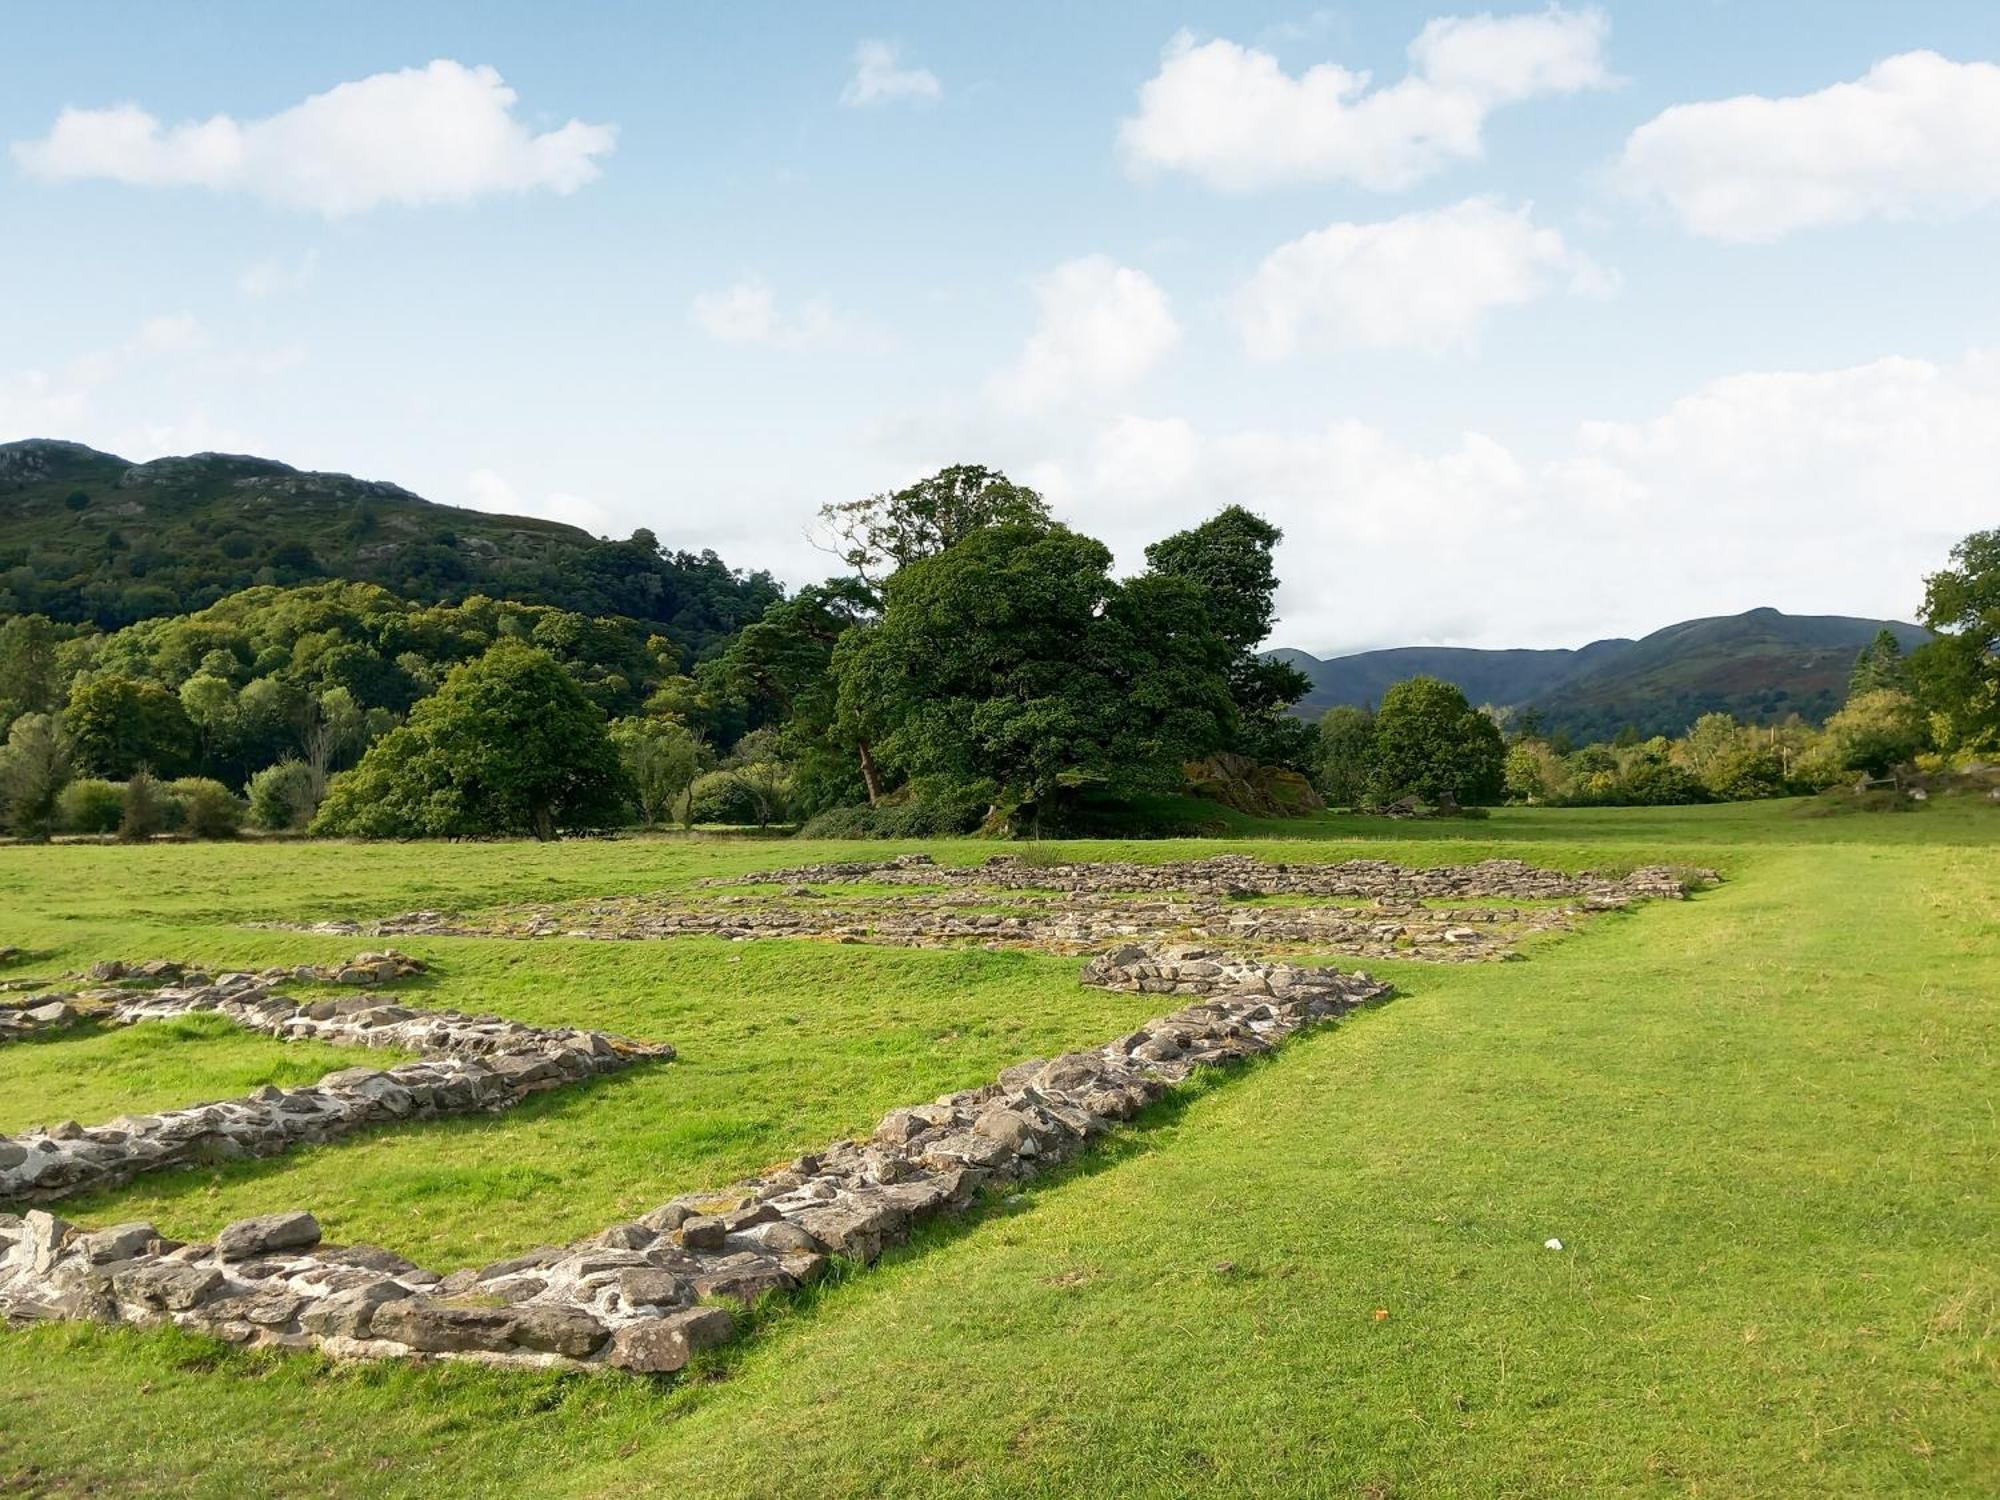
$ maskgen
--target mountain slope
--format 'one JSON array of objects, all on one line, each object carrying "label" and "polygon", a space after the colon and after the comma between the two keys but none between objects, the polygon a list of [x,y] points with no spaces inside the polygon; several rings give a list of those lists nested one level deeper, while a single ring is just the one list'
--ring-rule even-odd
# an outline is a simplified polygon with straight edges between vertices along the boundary
[{"label": "mountain slope", "polygon": [[252,583],[296,584],[326,577],[375,582],[420,602],[454,602],[474,593],[638,619],[693,653],[742,627],[778,594],[768,575],[736,573],[711,553],[664,553],[645,531],[628,541],[605,542],[576,527],[538,519],[494,515],[430,502],[393,484],[298,470],[270,459],[204,453],[138,464],[74,443],[32,440],[0,445],[0,612],[31,612],[113,628],[155,615],[196,610]]},{"label": "mountain slope", "polygon": [[1537,711],[1547,728],[1579,739],[1610,738],[1629,725],[1645,735],[1682,732],[1703,712],[1723,711],[1751,721],[1774,721],[1795,712],[1817,722],[1838,706],[1856,655],[1884,627],[1893,631],[1907,650],[1929,638],[1926,630],[1908,623],[1839,616],[1791,616],[1765,607],[1737,615],[1680,622],[1635,641],[1611,638],[1574,650],[1480,650],[1465,648],[1397,648],[1323,660],[1290,650],[1272,652],[1304,671],[1315,685],[1296,710],[1312,718],[1335,704],[1374,705],[1389,684],[1423,672],[1455,683],[1475,702]]}]

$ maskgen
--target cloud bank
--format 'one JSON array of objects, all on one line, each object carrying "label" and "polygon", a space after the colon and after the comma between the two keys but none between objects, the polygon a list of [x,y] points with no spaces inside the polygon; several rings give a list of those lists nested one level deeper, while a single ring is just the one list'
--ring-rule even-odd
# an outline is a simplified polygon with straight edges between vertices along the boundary
[{"label": "cloud bank", "polygon": [[103,180],[144,187],[200,187],[214,192],[247,194],[279,206],[339,219],[387,204],[465,203],[487,195],[545,190],[567,195],[596,178],[615,143],[615,127],[572,120],[558,129],[536,134],[512,114],[518,97],[494,69],[442,59],[423,67],[383,73],[336,86],[275,115],[246,121],[223,115],[168,126],[135,104],[61,111],[46,137],[13,144],[13,158],[28,174],[53,182]]}]

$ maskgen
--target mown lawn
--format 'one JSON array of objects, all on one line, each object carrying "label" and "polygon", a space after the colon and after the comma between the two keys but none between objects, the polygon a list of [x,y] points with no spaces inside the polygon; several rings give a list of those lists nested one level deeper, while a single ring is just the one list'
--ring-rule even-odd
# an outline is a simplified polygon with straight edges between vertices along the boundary
[{"label": "mown lawn", "polygon": [[[1073,1171],[760,1324],[755,1335],[679,1386],[237,1355],[180,1335],[53,1327],[0,1334],[0,1490],[78,1494],[999,1495],[1992,1494],[2000,1485],[2000,1173],[1995,1170],[1994,1060],[2000,997],[2000,819],[1983,808],[1819,820],[1768,807],[1498,814],[1485,823],[1382,826],[1327,818],[1322,842],[1243,845],[1287,860],[1365,854],[1430,863],[1508,853],[1551,864],[1713,863],[1730,883],[1694,901],[1601,919],[1511,965],[1381,965],[1402,995],[1168,1107]],[[458,1131],[445,1124],[210,1175],[175,1188],[144,1184],[67,1211],[92,1222],[144,1213],[197,1220],[336,1197],[350,1227],[420,1254],[483,1254],[490,1219],[516,1244],[602,1224],[634,1175],[655,1188],[807,1146],[1020,1055],[1116,1031],[1123,1000],[1077,990],[1070,961],[802,945],[410,942],[440,968],[419,999],[667,1036],[685,1060]],[[0,934],[44,969],[116,954],[241,962],[325,956],[356,943],[239,928],[243,920],[635,891],[856,848],[662,842],[531,847],[0,850]],[[1163,859],[1232,844],[1085,845],[1079,853]],[[573,1230],[548,1218],[567,1199],[591,1204]]]}]

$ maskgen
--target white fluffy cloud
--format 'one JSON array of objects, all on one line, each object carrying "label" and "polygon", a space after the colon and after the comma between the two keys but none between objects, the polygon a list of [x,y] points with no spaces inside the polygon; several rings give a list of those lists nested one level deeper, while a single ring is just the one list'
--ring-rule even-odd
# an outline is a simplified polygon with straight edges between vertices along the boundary
[{"label": "white fluffy cloud", "polygon": [[1888,57],[1855,81],[1784,99],[1754,95],[1675,106],[1632,131],[1617,165],[1618,180],[1629,192],[1665,203],[1692,233],[1724,241],[1766,241],[1800,229],[1867,219],[1945,216],[2000,201],[2000,65],[1955,62],[1928,51]]},{"label": "white fluffy cloud", "polygon": [[599,176],[599,158],[613,150],[615,127],[576,121],[537,135],[512,114],[517,96],[494,69],[444,61],[344,83],[267,118],[240,121],[225,114],[168,126],[135,104],[61,111],[47,136],[13,144],[14,159],[28,173],[52,181],[99,179],[150,187],[194,187],[251,194],[280,205],[338,218],[387,204],[463,203],[488,194],[545,189],[566,195]]},{"label": "white fluffy cloud", "polygon": [[1235,299],[1235,312],[1245,348],[1256,359],[1279,359],[1302,347],[1443,349],[1471,345],[1490,310],[1530,302],[1561,288],[1587,295],[1605,295],[1614,284],[1608,274],[1566,243],[1560,231],[1534,224],[1529,206],[1510,210],[1489,199],[1473,198],[1446,208],[1369,223],[1337,223],[1283,245],[1269,255]]},{"label": "white fluffy cloud", "polygon": [[1539,14],[1442,18],[1431,21],[1409,46],[1410,72],[1392,85],[1373,87],[1370,75],[1328,61],[1293,77],[1268,53],[1220,38],[1200,44],[1185,30],[1170,41],[1157,74],[1141,87],[1138,113],[1121,125],[1120,147],[1130,171],[1183,171],[1219,189],[1245,191],[1294,182],[1348,181],[1373,190],[1397,191],[1455,161],[1480,157],[1484,120],[1495,107],[1529,98],[1605,86],[1610,82],[1602,55],[1610,23],[1599,9],[1569,10],[1553,5]]},{"label": "white fluffy cloud", "polygon": [[900,48],[894,43],[882,40],[863,40],[854,53],[854,72],[843,89],[839,102],[846,106],[857,107],[902,102],[924,105],[937,102],[943,95],[939,79],[929,70],[901,65]]},{"label": "white fluffy cloud", "polygon": [[1102,396],[1124,389],[1140,379],[1177,343],[1182,333],[1162,289],[1144,272],[1119,265],[1106,255],[1093,255],[1062,263],[1036,281],[1034,288],[1039,323],[1017,360],[993,379],[990,392],[1003,407],[1024,412],[1041,410],[1063,402]]},{"label": "white fluffy cloud", "polygon": [[2000,350],[1941,364],[1898,357],[1832,371],[1741,374],[1709,382],[1647,420],[1584,423],[1554,452],[1532,453],[1477,432],[1435,449],[1413,447],[1361,422],[1336,422],[1315,430],[1206,432],[1184,420],[1125,417],[1037,473],[1063,511],[1136,564],[1143,543],[1237,500],[1284,526],[1278,642],[1320,651],[1428,641],[1480,645],[1574,645],[1609,634],[1640,634],[1682,618],[1773,605],[1785,610],[1909,617],[1921,597],[1921,580],[1960,535],[1992,522],[1992,475],[2000,470]]}]

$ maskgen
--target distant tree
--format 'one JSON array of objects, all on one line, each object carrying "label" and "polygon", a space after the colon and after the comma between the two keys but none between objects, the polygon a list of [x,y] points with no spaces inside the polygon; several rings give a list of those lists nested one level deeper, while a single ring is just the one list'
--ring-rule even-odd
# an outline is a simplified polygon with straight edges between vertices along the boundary
[{"label": "distant tree", "polygon": [[143,766],[132,772],[124,784],[121,818],[118,831],[121,839],[128,842],[144,842],[163,829],[166,821],[166,797],[155,778]]},{"label": "distant tree", "polygon": [[303,828],[310,820],[317,806],[313,799],[313,774],[305,763],[295,758],[287,758],[261,770],[249,779],[247,790],[250,820],[256,827],[271,831]]},{"label": "distant tree", "polygon": [[1366,709],[1350,705],[1338,705],[1330,709],[1319,719],[1320,757],[1317,781],[1321,793],[1332,806],[1359,807],[1367,800],[1375,750],[1375,716]]},{"label": "distant tree", "polygon": [[884,791],[872,747],[865,734],[852,739],[835,733],[837,689],[831,670],[835,648],[848,633],[858,628],[874,600],[851,580],[801,588],[793,598],[774,603],[715,659],[699,668],[699,683],[712,704],[739,704],[750,727],[781,725],[783,757],[794,765],[797,787],[808,812],[853,800],[857,786],[872,804]]},{"label": "distant tree", "polygon": [[1507,748],[1503,774],[1503,790],[1510,803],[1546,804],[1562,800],[1565,778],[1561,760],[1546,739],[1522,737]]},{"label": "distant tree", "polygon": [[1376,742],[1371,791],[1382,802],[1411,794],[1431,803],[1484,804],[1498,800],[1503,788],[1505,748],[1497,726],[1470,705],[1461,689],[1434,677],[1420,676],[1395,684],[1386,691],[1376,717]]},{"label": "distant tree", "polygon": [[776,728],[766,727],[744,736],[730,755],[728,767],[748,791],[756,806],[756,822],[761,829],[785,814],[791,767],[783,760],[780,736]]},{"label": "distant tree", "polygon": [[1001,800],[1037,827],[1044,812],[1090,786],[1118,795],[1179,788],[1182,763],[1223,747],[1234,715],[1224,674],[1231,650],[1207,622],[1202,592],[1186,580],[1148,575],[1121,585],[1110,577],[1111,554],[1101,543],[1063,528],[1019,524],[984,528],[937,556],[906,565],[888,582],[881,621],[844,639],[834,655],[839,730],[853,742],[865,735],[887,766],[906,775],[995,783]]},{"label": "distant tree", "polygon": [[0,747],[0,814],[4,814],[8,828],[18,836],[45,841],[56,826],[59,799],[73,774],[75,759],[71,740],[58,720],[45,712],[20,715],[10,728],[5,745]]},{"label": "distant tree", "polygon": [[612,721],[609,732],[634,790],[642,822],[650,828],[668,819],[701,770],[703,747],[694,733],[681,723],[662,718],[634,717]]},{"label": "distant tree", "polygon": [[58,668],[58,649],[66,633],[43,615],[15,614],[0,622],[0,728],[10,724],[21,714],[52,712],[60,703],[60,678]]},{"label": "distant tree", "polygon": [[80,762],[91,770],[115,778],[127,777],[141,766],[157,773],[177,773],[191,761],[196,747],[196,732],[178,696],[159,682],[106,673],[74,687],[64,717]]},{"label": "distant tree", "polygon": [[219,782],[209,777],[182,777],[169,784],[168,795],[178,805],[180,826],[194,837],[204,839],[223,839],[236,837],[241,828],[246,809],[244,802]]},{"label": "distant tree", "polygon": [[1849,677],[1847,695],[1850,699],[1871,692],[1885,689],[1908,693],[1912,687],[1909,665],[1894,631],[1884,627],[1859,655]]},{"label": "distant tree", "polygon": [[123,790],[117,784],[98,778],[84,778],[71,781],[64,789],[58,801],[57,822],[62,831],[78,834],[105,834],[117,831],[122,818]]},{"label": "distant tree", "polygon": [[336,777],[313,825],[314,832],[372,837],[446,836],[526,832],[546,841],[567,828],[611,826],[623,821],[634,793],[608,733],[604,714],[545,650],[502,639],[477,660],[455,668],[435,694],[416,705],[408,722],[374,743],[356,768]]},{"label": "distant tree", "polygon": [[1951,550],[1951,566],[1928,577],[1921,619],[1937,635],[1914,654],[1911,665],[1921,703],[1929,713],[1939,749],[1990,754],[2000,751],[2000,529],[1970,534]]},{"label": "distant tree", "polygon": [[1845,770],[1883,776],[1897,766],[1910,762],[1930,744],[1929,726],[1918,703],[1908,695],[1891,689],[1876,689],[1854,698],[1828,721],[1825,730],[1825,744],[1833,764]]},{"label": "distant tree", "polygon": [[889,577],[908,564],[939,555],[982,528],[1006,525],[1046,526],[1050,519],[1047,504],[1035,490],[1015,484],[1000,472],[975,465],[954,465],[901,490],[823,507],[819,517],[833,539],[832,550],[877,597]]},{"label": "distant tree", "polygon": [[1309,691],[1310,681],[1290,664],[1259,656],[1256,649],[1271,633],[1277,584],[1274,553],[1283,531],[1242,507],[1233,504],[1198,526],[1154,542],[1145,552],[1152,573],[1187,580],[1201,589],[1211,625],[1232,651],[1228,671],[1230,692],[1238,713],[1233,747],[1259,760],[1311,769],[1313,747],[1309,738],[1286,727],[1296,722],[1282,711]]}]

